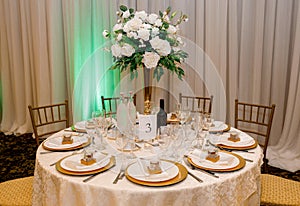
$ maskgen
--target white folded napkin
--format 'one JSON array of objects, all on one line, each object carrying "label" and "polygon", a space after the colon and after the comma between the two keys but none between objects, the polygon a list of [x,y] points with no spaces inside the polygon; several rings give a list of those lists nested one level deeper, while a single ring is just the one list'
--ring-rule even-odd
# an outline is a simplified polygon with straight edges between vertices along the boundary
[{"label": "white folded napkin", "polygon": [[157,174],[150,174],[147,170],[147,164],[148,160],[142,160],[139,158],[137,158],[137,160],[139,167],[140,168],[142,173],[145,178],[145,179],[150,180],[154,180],[168,177],[170,175],[165,171],[167,170],[171,168],[173,167],[167,168],[165,168],[161,167],[162,171],[161,173]]},{"label": "white folded napkin", "polygon": [[255,140],[254,139],[250,137],[246,137],[241,135],[239,135],[240,139],[240,141],[235,142],[228,140],[230,134],[222,134],[224,135],[216,136],[217,135],[211,136],[210,141],[214,144],[221,144],[229,146],[250,146],[254,144],[255,142]]},{"label": "white folded napkin", "polygon": [[[188,156],[194,160],[195,160],[200,163],[201,163],[206,166],[228,166],[232,164],[234,160],[234,157],[232,156],[225,156],[220,153],[220,158],[217,162],[213,162],[206,159],[207,155],[207,152],[202,151],[195,149],[197,150],[192,151]],[[201,164],[200,166],[202,166]]]}]

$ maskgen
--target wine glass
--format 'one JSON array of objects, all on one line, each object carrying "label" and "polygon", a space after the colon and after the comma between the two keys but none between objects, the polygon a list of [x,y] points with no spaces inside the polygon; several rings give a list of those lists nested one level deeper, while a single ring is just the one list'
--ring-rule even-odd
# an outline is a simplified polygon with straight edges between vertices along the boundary
[{"label": "wine glass", "polygon": [[85,128],[89,137],[91,140],[91,147],[94,148],[95,148],[95,141],[94,141],[96,134],[96,125],[94,121],[90,119],[86,121],[85,124]]},{"label": "wine glass", "polygon": [[212,128],[214,120],[215,119],[213,119],[211,114],[206,114],[205,117],[205,121],[206,125],[204,125],[208,128],[206,129],[209,130],[211,126]]},{"label": "wine glass", "polygon": [[125,161],[125,156],[124,149],[128,142],[128,140],[127,136],[121,133],[119,133],[119,136],[118,134],[115,141],[119,149],[120,151],[121,149],[122,154],[121,158],[122,162],[122,165]]},{"label": "wine glass", "polygon": [[170,135],[170,131],[168,126],[161,126],[159,129],[158,141],[161,152],[162,156],[163,155],[166,153],[168,147],[169,147],[171,140]]},{"label": "wine glass", "polygon": [[178,118],[182,126],[183,125],[184,125],[186,121],[187,121],[190,116],[190,110],[187,108],[182,108],[179,110],[179,114]]}]

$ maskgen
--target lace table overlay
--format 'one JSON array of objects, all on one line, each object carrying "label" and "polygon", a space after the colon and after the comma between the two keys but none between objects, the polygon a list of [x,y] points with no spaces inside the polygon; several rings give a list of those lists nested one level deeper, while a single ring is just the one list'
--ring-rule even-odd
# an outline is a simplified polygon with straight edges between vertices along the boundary
[{"label": "lace table overlay", "polygon": [[57,171],[55,167],[49,165],[72,153],[72,151],[64,152],[54,152],[46,154],[40,154],[44,149],[40,146],[37,151],[33,190],[33,205],[39,206],[42,205],[51,205],[78,206],[85,205],[89,206],[100,205],[117,205],[121,206],[130,205],[134,206],[159,205],[220,205],[259,205],[260,183],[260,167],[262,163],[262,152],[260,147],[254,148],[255,154],[238,151],[236,153],[245,158],[252,159],[254,162],[246,162],[246,166],[239,171],[224,173],[216,173],[220,178],[215,178],[196,170],[188,170],[203,180],[203,184],[198,182],[190,176],[180,183],[171,186],[163,187],[147,187],[135,184],[125,178],[116,184],[112,184],[120,168],[117,164],[113,169],[100,174],[90,181],[85,183],[81,181],[87,177],[65,175]]}]

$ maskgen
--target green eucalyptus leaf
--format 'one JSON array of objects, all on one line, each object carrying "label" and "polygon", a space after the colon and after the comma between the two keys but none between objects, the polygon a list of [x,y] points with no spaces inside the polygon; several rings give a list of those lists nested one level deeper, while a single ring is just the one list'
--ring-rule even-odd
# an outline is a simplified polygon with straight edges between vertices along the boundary
[{"label": "green eucalyptus leaf", "polygon": [[159,16],[162,17],[163,17],[163,12],[159,11]]},{"label": "green eucalyptus leaf", "polygon": [[127,7],[125,5],[121,5],[120,8],[120,10],[124,12],[127,11]]}]

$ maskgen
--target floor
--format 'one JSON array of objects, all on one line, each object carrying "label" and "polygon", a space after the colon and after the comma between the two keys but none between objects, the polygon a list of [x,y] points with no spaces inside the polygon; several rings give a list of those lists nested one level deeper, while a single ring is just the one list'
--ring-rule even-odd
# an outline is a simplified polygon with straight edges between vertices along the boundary
[{"label": "floor", "polygon": [[[32,134],[26,134],[18,136],[10,135],[6,135],[0,132],[0,182],[22,177],[30,176],[34,174],[35,160],[36,151],[37,147],[35,141],[32,137]],[[293,173],[283,170],[274,167],[268,166],[268,173],[290,179],[300,181],[300,171]]]}]

